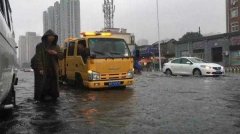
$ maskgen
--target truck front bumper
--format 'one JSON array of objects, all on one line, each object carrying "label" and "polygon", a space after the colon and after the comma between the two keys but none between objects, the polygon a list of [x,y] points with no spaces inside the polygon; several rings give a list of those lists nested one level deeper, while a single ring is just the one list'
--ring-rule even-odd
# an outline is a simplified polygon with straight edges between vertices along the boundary
[{"label": "truck front bumper", "polygon": [[[92,89],[106,88],[121,87],[133,85],[134,81],[133,79],[125,79],[123,80],[119,80],[103,81],[85,81],[84,84],[85,87]],[[114,85],[114,84],[112,86],[112,82],[113,83],[118,83]]]}]

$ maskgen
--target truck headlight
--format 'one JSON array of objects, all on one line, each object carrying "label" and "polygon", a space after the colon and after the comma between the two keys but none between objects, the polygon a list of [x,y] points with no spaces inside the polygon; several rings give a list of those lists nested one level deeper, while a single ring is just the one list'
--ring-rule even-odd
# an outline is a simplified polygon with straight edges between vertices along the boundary
[{"label": "truck headlight", "polygon": [[133,78],[134,74],[134,71],[129,71],[127,74],[127,78]]},{"label": "truck headlight", "polygon": [[88,76],[89,80],[100,80],[100,74],[96,72],[89,70],[88,72]]}]

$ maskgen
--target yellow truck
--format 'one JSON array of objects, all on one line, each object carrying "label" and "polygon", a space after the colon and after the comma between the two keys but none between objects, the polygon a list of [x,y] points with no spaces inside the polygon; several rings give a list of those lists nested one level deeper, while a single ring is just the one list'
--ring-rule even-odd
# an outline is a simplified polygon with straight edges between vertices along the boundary
[{"label": "yellow truck", "polygon": [[101,32],[86,32],[82,34],[82,38],[70,38],[66,39],[64,43],[61,47],[63,49],[65,57],[63,60],[59,61],[60,67],[59,74],[60,72],[60,80],[65,81],[68,83],[73,83],[77,86],[81,87],[85,87],[91,89],[109,88],[116,87],[125,87],[133,84],[134,80],[133,79],[134,74],[133,63],[133,58],[128,47],[128,46],[124,40],[120,38],[112,37],[111,33]]}]

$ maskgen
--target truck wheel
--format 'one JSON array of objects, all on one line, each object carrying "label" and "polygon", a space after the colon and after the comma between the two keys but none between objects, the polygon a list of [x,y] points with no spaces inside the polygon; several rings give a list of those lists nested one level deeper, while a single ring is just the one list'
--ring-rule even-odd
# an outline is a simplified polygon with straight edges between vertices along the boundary
[{"label": "truck wheel", "polygon": [[63,76],[60,76],[59,79],[59,84],[60,86],[64,85],[64,80]]},{"label": "truck wheel", "polygon": [[83,89],[84,87],[83,81],[81,75],[80,74],[76,74],[75,77],[75,87],[78,88]]}]

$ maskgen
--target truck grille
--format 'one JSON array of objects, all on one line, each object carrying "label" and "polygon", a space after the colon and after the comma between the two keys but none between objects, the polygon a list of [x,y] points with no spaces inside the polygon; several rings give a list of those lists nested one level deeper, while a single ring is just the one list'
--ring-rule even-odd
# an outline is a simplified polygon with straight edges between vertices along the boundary
[{"label": "truck grille", "polygon": [[118,74],[101,74],[101,80],[115,80],[126,79],[127,75],[127,73],[120,73]]}]

